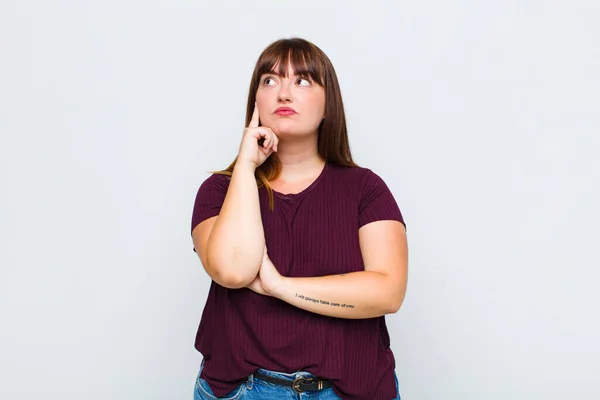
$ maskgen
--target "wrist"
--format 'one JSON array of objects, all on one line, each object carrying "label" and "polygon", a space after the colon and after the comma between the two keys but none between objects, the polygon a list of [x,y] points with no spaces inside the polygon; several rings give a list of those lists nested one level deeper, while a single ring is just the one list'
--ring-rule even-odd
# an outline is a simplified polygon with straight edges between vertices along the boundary
[{"label": "wrist", "polygon": [[272,296],[285,301],[285,297],[289,297],[289,293],[291,293],[291,289],[292,278],[281,276],[276,285],[272,289],[271,294]]},{"label": "wrist", "polygon": [[233,170],[236,171],[251,172],[253,175],[257,168],[256,164],[250,161],[243,160],[241,159],[237,159]]}]

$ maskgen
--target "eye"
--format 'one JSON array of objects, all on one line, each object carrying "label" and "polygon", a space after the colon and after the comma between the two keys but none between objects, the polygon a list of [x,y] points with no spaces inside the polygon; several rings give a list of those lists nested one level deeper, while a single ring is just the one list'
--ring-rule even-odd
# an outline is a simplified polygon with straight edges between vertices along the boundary
[{"label": "eye", "polygon": [[263,84],[267,86],[270,86],[274,84],[275,82],[275,80],[271,77],[267,77],[263,79]]},{"label": "eye", "polygon": [[301,86],[310,86],[311,84],[311,83],[310,79],[306,78],[298,78],[296,82]]}]

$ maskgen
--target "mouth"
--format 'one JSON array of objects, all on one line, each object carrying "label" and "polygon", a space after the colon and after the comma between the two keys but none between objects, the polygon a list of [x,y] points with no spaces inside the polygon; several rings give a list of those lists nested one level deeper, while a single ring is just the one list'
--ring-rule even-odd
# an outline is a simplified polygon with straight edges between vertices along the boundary
[{"label": "mouth", "polygon": [[293,109],[289,107],[280,107],[275,110],[274,113],[275,114],[282,116],[290,116],[298,113]]}]

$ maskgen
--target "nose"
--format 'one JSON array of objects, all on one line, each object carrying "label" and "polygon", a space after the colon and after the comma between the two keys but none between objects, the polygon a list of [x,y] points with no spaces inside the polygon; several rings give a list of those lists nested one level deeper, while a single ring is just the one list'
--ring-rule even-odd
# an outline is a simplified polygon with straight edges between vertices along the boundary
[{"label": "nose", "polygon": [[278,95],[278,101],[283,102],[287,102],[291,101],[291,95],[287,86],[288,85],[282,84],[280,87],[280,89]]}]

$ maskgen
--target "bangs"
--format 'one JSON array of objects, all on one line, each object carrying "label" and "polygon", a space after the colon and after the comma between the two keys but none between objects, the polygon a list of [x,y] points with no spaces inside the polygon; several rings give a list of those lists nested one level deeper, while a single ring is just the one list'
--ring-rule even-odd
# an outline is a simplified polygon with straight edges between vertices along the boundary
[{"label": "bangs", "polygon": [[280,76],[287,77],[290,66],[295,75],[301,77],[308,77],[321,86],[325,86],[324,78],[325,76],[325,63],[320,53],[317,48],[309,43],[294,39],[285,39],[277,42],[263,52],[257,63],[257,78],[268,73],[275,73]]}]

